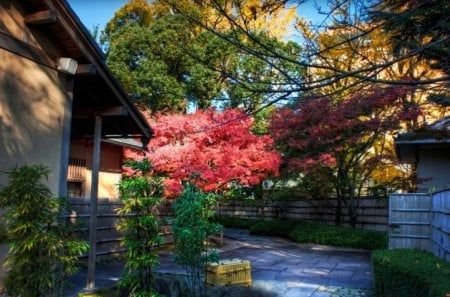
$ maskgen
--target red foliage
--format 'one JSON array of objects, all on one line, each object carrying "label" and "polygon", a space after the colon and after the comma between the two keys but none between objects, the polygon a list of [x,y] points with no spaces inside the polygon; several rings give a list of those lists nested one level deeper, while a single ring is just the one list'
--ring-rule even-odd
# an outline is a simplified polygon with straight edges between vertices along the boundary
[{"label": "red foliage", "polygon": [[344,155],[353,154],[365,154],[369,148],[368,142],[383,135],[389,131],[393,131],[399,128],[401,121],[413,119],[419,115],[419,110],[413,106],[407,107],[404,100],[411,89],[407,87],[396,87],[394,88],[381,88],[367,92],[354,94],[345,100],[334,102],[328,97],[306,100],[293,108],[285,107],[274,113],[271,122],[270,130],[273,137],[283,148],[286,153],[288,169],[298,169],[307,170],[316,166],[331,166],[336,165],[336,161],[340,153],[345,151]]},{"label": "red foliage", "polygon": [[[158,174],[167,176],[165,183],[168,196],[174,196],[181,192],[181,180],[191,180],[192,176],[196,176],[195,183],[205,191],[220,191],[227,188],[230,182],[236,181],[243,185],[255,185],[272,175],[277,175],[280,161],[280,155],[272,149],[273,141],[269,136],[258,136],[251,133],[250,129],[253,122],[252,117],[247,116],[241,111],[230,109],[220,113],[212,109],[205,111],[198,111],[194,114],[184,115],[158,115],[152,119],[148,117],[151,125],[155,131],[155,138],[150,141],[148,157]],[[137,159],[144,157],[133,150],[125,149],[125,158]]]}]

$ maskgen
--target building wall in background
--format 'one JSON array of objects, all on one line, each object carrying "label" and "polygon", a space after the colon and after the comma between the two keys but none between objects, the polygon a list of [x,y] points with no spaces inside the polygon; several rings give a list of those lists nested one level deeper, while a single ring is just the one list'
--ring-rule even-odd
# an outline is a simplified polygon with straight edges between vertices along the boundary
[{"label": "building wall in background", "polygon": [[[73,187],[80,186],[79,195],[71,195],[69,196],[84,197],[90,197],[91,188],[92,166],[92,156],[93,148],[92,141],[82,140],[72,140],[70,152],[69,173],[69,191]],[[101,143],[101,154],[99,180],[98,197],[113,199],[118,199],[118,193],[117,188],[122,176],[123,152],[123,148],[120,146],[107,143]],[[73,166],[79,166],[83,172],[80,174],[71,174]]]},{"label": "building wall in background", "polygon": [[422,183],[418,185],[418,192],[430,192],[450,186],[450,166],[449,147],[422,147],[419,151],[418,156],[417,175],[419,179],[425,179]]}]

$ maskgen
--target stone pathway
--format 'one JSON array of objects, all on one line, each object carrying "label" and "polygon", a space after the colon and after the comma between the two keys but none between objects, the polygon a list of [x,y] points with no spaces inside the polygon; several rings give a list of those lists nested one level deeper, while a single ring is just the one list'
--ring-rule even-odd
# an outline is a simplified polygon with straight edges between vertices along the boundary
[{"label": "stone pathway", "polygon": [[[224,245],[217,250],[221,259],[235,259],[250,260],[252,268],[252,285],[275,293],[280,297],[372,297],[373,278],[370,257],[370,252],[366,251],[308,244],[297,244],[283,238],[249,235],[247,230],[235,229],[226,229]],[[98,264],[96,285],[100,287],[114,284],[120,276],[123,267],[121,263]],[[156,271],[166,273],[185,273],[183,268],[173,264],[173,253],[160,253],[160,264]],[[73,278],[77,284],[64,295],[68,297],[77,296],[75,292],[80,292],[85,284],[86,275],[81,272]]]},{"label": "stone pathway", "polygon": [[[223,247],[218,249],[220,259],[235,259],[250,260],[252,268],[252,282],[254,287],[259,287],[277,293],[278,297],[355,297],[360,296],[369,297],[373,296],[371,289],[373,285],[370,252],[366,251],[317,245],[296,244],[289,240],[281,238],[249,235],[247,230],[235,229],[226,229],[224,234],[226,239]],[[157,271],[164,272],[175,272],[181,273],[185,271],[180,267],[174,267],[171,254],[160,254],[160,265]]]}]

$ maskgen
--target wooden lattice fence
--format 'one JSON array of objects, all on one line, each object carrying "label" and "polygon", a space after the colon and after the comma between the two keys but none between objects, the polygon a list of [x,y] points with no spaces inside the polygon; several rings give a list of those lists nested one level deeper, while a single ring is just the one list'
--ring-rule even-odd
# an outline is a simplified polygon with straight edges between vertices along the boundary
[{"label": "wooden lattice fence", "polygon": [[[97,257],[119,254],[125,250],[120,243],[123,236],[117,229],[117,225],[121,219],[126,219],[126,216],[119,216],[116,211],[123,205],[120,201],[104,198],[98,200],[97,228],[96,253]],[[77,198],[69,198],[70,210],[64,217],[76,224],[76,229],[80,238],[89,241],[89,232],[90,206],[89,198]],[[164,239],[164,243],[172,243],[173,239],[172,232],[169,223],[169,218],[173,217],[171,205],[171,201],[165,201],[158,209],[158,215],[162,222],[161,233]]]},{"label": "wooden lattice fence", "polygon": [[[264,202],[255,202],[250,205],[248,201],[236,200],[228,201],[220,204],[218,211],[219,215],[226,216],[232,216],[244,218],[269,219],[275,219],[279,218],[286,219],[311,221],[326,224],[335,224],[336,220],[336,199],[302,199],[304,200]],[[370,197],[358,199],[357,220],[356,228],[384,231],[388,231],[388,217],[387,198]],[[350,226],[350,218],[347,207],[342,208],[341,225],[346,226]]]},{"label": "wooden lattice fence", "polygon": [[450,261],[450,190],[446,190],[430,194],[420,194],[416,193],[406,194],[394,194],[390,195],[389,224],[390,228],[389,237],[389,248],[416,248],[431,251],[437,256]]}]

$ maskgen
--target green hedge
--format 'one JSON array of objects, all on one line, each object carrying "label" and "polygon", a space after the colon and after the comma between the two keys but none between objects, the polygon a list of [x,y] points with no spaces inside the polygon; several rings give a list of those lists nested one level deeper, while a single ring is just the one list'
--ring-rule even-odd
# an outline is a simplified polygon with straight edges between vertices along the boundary
[{"label": "green hedge", "polygon": [[249,229],[251,234],[274,236],[282,236],[287,237],[298,243],[311,243],[336,246],[345,247],[366,249],[370,250],[379,249],[385,249],[387,246],[387,233],[375,231],[333,226],[307,222],[283,220],[254,220],[231,217],[221,217],[217,220],[225,227],[232,228],[240,228]]},{"label": "green hedge", "polygon": [[387,233],[376,231],[335,226],[317,224],[302,222],[304,223],[299,223],[289,232],[288,236],[297,243],[311,243],[343,247],[357,248],[371,250],[387,248]]},{"label": "green hedge", "polygon": [[375,295],[381,297],[446,297],[450,292],[450,263],[435,257],[432,253],[423,251],[415,250],[398,249],[396,250],[382,250],[374,251],[372,255],[372,261],[374,274],[375,290]]},{"label": "green hedge", "polygon": [[258,223],[262,222],[262,220],[254,219],[248,219],[233,217],[226,216],[223,216],[215,218],[216,222],[217,222],[226,228],[236,228],[249,229],[254,225]]},{"label": "green hedge", "polygon": [[269,221],[262,221],[254,225],[250,229],[250,234],[266,235],[271,236],[282,236],[289,237],[289,233],[298,223],[298,222],[286,220],[271,220]]}]

